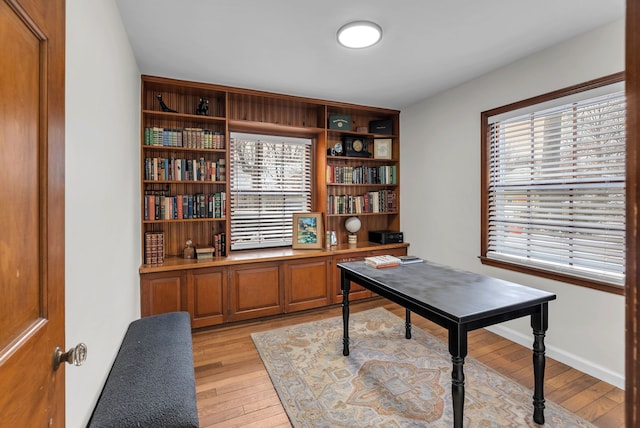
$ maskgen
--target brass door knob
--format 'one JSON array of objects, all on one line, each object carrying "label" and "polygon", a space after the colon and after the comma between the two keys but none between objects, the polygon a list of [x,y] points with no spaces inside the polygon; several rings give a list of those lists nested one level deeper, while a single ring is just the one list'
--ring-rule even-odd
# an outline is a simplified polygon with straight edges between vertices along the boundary
[{"label": "brass door knob", "polygon": [[66,352],[62,352],[58,346],[54,352],[53,361],[53,367],[55,371],[58,368],[60,364],[64,363],[64,362],[78,366],[82,365],[86,359],[87,355],[87,346],[83,343],[78,343],[75,347],[70,349]]}]

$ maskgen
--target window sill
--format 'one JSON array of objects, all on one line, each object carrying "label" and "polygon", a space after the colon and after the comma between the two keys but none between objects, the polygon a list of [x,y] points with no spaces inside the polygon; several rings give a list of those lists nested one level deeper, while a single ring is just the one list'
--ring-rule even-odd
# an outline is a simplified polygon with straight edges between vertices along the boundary
[{"label": "window sill", "polygon": [[580,286],[619,295],[624,295],[625,291],[624,287],[596,281],[584,279],[545,270],[492,259],[480,255],[480,260],[482,264],[490,266],[509,270],[536,276]]}]

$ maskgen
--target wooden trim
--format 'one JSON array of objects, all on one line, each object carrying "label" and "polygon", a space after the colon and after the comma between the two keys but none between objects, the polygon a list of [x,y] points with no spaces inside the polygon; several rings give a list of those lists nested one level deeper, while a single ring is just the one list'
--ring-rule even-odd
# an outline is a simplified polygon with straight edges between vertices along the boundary
[{"label": "wooden trim", "polygon": [[589,280],[546,270],[497,260],[485,257],[481,257],[481,263],[486,265],[514,271],[537,276],[553,280],[559,281],[614,294],[625,295],[625,288],[622,286],[618,286],[603,282],[599,282],[594,280]]},{"label": "wooden trim", "polygon": [[518,109],[559,98],[590,90],[600,87],[619,82],[624,81],[626,72],[622,71],[585,82],[543,94],[495,108],[481,113],[482,117],[488,118],[502,113]]},{"label": "wooden trim", "polygon": [[165,259],[165,263],[158,265],[142,265],[139,269],[139,274],[145,274],[172,271],[186,270],[220,266],[228,266],[241,264],[300,259],[348,254],[356,252],[383,251],[390,251],[399,248],[407,248],[409,243],[381,244],[364,241],[360,241],[354,246],[350,246],[346,243],[326,249],[295,250],[290,247],[285,247],[255,250],[232,251],[228,256],[206,260],[186,259],[179,257],[170,257]]},{"label": "wooden trim", "polygon": [[626,70],[627,124],[627,186],[626,207],[627,211],[626,294],[626,335],[625,412],[626,427],[640,426],[640,368],[637,361],[640,350],[640,331],[639,320],[640,306],[638,296],[639,272],[638,267],[639,263],[638,240],[640,217],[639,211],[640,199],[638,194],[640,178],[640,150],[638,146],[640,139],[640,55],[640,1],[626,1]]},{"label": "wooden trim", "polygon": [[183,88],[187,87],[202,90],[228,92],[235,94],[243,94],[260,97],[261,96],[276,99],[292,101],[301,103],[316,104],[320,107],[324,106],[328,106],[332,108],[353,109],[360,110],[364,109],[370,112],[391,115],[400,114],[399,110],[368,106],[311,98],[289,95],[257,90],[206,83],[145,75],[141,75],[142,83],[155,83],[165,85],[172,85]]},{"label": "wooden trim", "polygon": [[[488,121],[490,117],[514,110],[593,89],[620,82],[625,80],[625,72],[619,72],[599,78],[509,104],[489,110],[481,112],[481,203],[481,248],[480,259],[483,264],[533,275],[620,295],[624,295],[624,288],[602,282],[584,279],[536,268],[487,258],[489,233],[488,194],[490,168],[489,161],[490,157],[489,130]],[[627,247],[631,247],[629,239],[627,236]],[[633,141],[628,136],[627,141]]]}]

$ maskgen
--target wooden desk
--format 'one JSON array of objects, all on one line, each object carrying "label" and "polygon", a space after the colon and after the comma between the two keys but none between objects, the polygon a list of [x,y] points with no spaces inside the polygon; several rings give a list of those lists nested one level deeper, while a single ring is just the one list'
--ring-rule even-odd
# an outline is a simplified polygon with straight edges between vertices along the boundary
[{"label": "wooden desk", "polygon": [[548,326],[548,302],[556,298],[555,294],[493,278],[427,262],[382,269],[376,269],[361,262],[337,264],[341,271],[341,285],[343,293],[343,320],[344,326],[343,355],[349,355],[349,338],[348,331],[350,282],[355,282],[406,308],[406,337],[411,338],[410,312],[414,312],[448,329],[449,350],[452,357],[452,396],[455,428],[461,428],[463,421],[464,391],[464,359],[467,354],[467,332],[505,321],[530,315],[534,338],[533,349],[533,364],[535,383],[533,399],[534,410],[533,419],[538,424],[544,424],[544,394],[543,390],[545,362],[544,336]]}]

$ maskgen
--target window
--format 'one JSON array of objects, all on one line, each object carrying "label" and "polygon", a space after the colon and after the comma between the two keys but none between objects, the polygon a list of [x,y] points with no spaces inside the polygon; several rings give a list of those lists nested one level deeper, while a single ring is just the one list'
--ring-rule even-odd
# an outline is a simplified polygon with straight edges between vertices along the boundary
[{"label": "window", "polygon": [[230,241],[232,250],[240,249],[274,247],[291,245],[292,227],[292,212],[310,212],[311,204],[311,140],[302,138],[280,137],[253,134],[231,133],[230,154]]},{"label": "window", "polygon": [[622,75],[618,74],[607,78],[482,113],[483,133],[483,212],[482,261],[486,263],[618,293],[623,289],[625,270],[625,101]]}]

